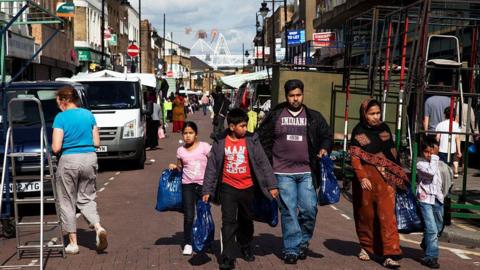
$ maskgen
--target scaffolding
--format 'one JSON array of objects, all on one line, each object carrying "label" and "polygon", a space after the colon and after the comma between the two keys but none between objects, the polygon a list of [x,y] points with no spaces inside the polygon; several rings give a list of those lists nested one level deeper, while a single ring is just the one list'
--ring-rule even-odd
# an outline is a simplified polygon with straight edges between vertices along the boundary
[{"label": "scaffolding", "polygon": [[[413,189],[416,185],[416,166],[419,142],[428,134],[448,134],[449,140],[454,135],[465,137],[462,188],[460,192],[452,195],[453,202],[449,212],[451,217],[464,218],[480,218],[480,214],[464,212],[467,210],[480,210],[480,205],[471,203],[472,199],[480,199],[467,194],[468,148],[473,137],[471,111],[477,110],[480,97],[478,84],[480,69],[478,63],[478,41],[480,25],[480,0],[450,0],[422,0],[403,7],[377,6],[350,19],[345,26],[345,65],[343,86],[332,86],[332,112],[338,111],[334,103],[339,95],[345,96],[344,129],[341,143],[345,152],[351,127],[351,105],[356,102],[355,96],[371,96],[382,102],[383,120],[392,126],[395,131],[396,146],[403,164],[410,168]],[[424,129],[422,120],[425,100],[433,95],[450,97],[451,107],[461,113],[466,107],[467,115],[459,114],[465,124],[463,132],[452,132],[453,114],[450,118],[450,127],[448,132],[433,132]],[[333,126],[340,117],[334,115],[331,120]]]},{"label": "scaffolding", "polygon": [[[0,0],[0,84],[2,108],[2,136],[4,143],[6,140],[6,134],[8,127],[7,120],[7,114],[8,102],[6,93],[10,84],[19,78],[19,77],[41,52],[54,38],[61,30],[64,24],[62,19],[32,0]],[[57,25],[51,35],[47,36],[43,44],[40,44],[37,50],[33,52],[31,58],[22,66],[20,70],[7,81],[6,66],[6,55],[8,32],[13,27],[40,25]],[[10,184],[9,177],[6,177],[6,185],[4,200],[6,206],[4,211],[1,216],[3,226],[8,226],[9,222],[4,221],[11,217],[10,193],[8,188]],[[44,249],[42,244],[40,244],[39,265],[28,265],[2,266],[1,268],[5,267],[24,268],[38,267],[43,270],[44,264]],[[9,167],[7,164],[4,174],[9,175]],[[43,229],[41,229],[40,234],[41,243],[43,239]],[[43,228],[43,222],[41,222],[41,228]]]}]

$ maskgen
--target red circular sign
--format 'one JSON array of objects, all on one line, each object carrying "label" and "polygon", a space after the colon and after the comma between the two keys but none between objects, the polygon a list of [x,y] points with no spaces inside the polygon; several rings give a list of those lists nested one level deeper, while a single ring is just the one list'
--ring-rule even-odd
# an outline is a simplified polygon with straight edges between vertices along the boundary
[{"label": "red circular sign", "polygon": [[127,50],[127,54],[131,57],[137,57],[139,54],[139,47],[134,44],[132,44],[128,46]]},{"label": "red circular sign", "polygon": [[166,74],[167,77],[173,77],[174,75],[173,71],[169,70]]}]

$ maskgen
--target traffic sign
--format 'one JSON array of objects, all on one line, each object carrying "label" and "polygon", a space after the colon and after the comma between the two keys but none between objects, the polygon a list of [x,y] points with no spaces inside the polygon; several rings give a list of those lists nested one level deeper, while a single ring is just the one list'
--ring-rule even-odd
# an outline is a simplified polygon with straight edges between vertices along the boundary
[{"label": "traffic sign", "polygon": [[166,74],[166,76],[170,78],[174,76],[174,74],[172,70],[169,70]]},{"label": "traffic sign", "polygon": [[134,44],[132,44],[128,46],[127,50],[127,54],[131,57],[137,57],[139,54],[139,47]]}]

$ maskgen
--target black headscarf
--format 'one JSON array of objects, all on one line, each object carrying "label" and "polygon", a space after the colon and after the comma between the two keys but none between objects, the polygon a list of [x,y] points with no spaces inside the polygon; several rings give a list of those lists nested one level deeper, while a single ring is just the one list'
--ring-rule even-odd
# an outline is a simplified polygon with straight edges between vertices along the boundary
[{"label": "black headscarf", "polygon": [[382,174],[386,182],[393,186],[404,188],[405,184],[409,181],[401,166],[390,129],[384,122],[380,122],[375,125],[369,124],[366,116],[369,109],[377,105],[381,110],[381,105],[377,100],[369,98],[362,103],[360,109],[360,122],[352,131],[350,146],[350,154],[361,159],[364,162],[386,170]]}]

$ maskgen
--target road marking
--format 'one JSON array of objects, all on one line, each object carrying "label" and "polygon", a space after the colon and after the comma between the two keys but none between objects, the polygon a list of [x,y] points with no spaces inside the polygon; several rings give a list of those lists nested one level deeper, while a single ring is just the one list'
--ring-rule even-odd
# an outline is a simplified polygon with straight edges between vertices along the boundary
[{"label": "road marking", "polygon": [[76,216],[77,220],[82,214],[81,213],[77,213]]},{"label": "road marking", "polygon": [[103,186],[107,186],[109,183],[109,182],[107,182],[103,184],[105,185]]},{"label": "road marking", "polygon": [[338,208],[334,207],[336,206],[330,205],[331,208],[337,211],[338,211]]},{"label": "road marking", "polygon": [[97,192],[101,192],[105,190],[105,187],[103,187]]},{"label": "road marking", "polygon": [[119,175],[120,173],[121,172],[116,172],[115,175]]},{"label": "road marking", "polygon": [[341,214],[342,216],[348,220],[351,220],[351,218],[345,214]]},{"label": "road marking", "polygon": [[116,178],[115,177],[111,177],[107,180],[112,181]]},{"label": "road marking", "polygon": [[[443,246],[439,246],[439,249],[447,250],[455,254],[460,257],[459,253],[463,254],[461,255],[467,257],[470,259],[467,255],[477,256],[480,257],[480,252],[477,252],[469,250],[464,250],[456,248],[452,248]],[[401,240],[405,242],[411,243],[419,245],[421,243],[418,241],[412,240],[407,238],[403,235],[400,235],[400,240]]]},{"label": "road marking", "polygon": [[454,249],[450,251],[462,259],[467,260],[471,260],[471,258],[465,255],[465,254],[462,250]]}]

